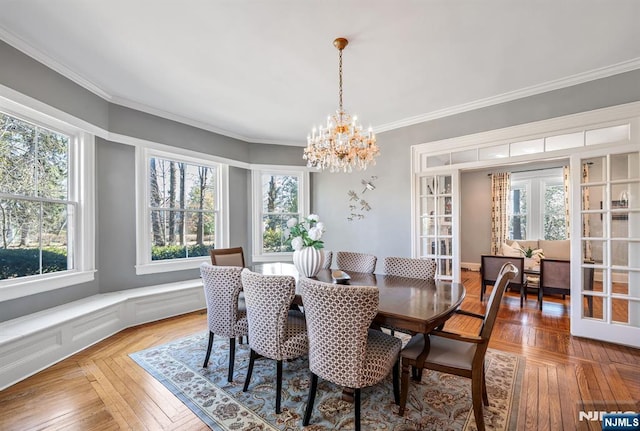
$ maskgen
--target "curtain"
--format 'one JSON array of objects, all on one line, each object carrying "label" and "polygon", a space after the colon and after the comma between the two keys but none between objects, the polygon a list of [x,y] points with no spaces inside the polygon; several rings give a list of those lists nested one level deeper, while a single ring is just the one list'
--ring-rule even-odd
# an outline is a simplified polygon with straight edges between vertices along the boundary
[{"label": "curtain", "polygon": [[491,218],[491,254],[495,255],[499,254],[501,245],[508,238],[508,207],[510,188],[510,172],[491,174],[492,203]]},{"label": "curtain", "polygon": [[[590,202],[589,187],[585,187],[581,187],[582,197],[582,210],[590,210]],[[590,237],[590,220],[588,215],[582,216],[582,237],[586,238]],[[592,252],[591,241],[589,240],[584,241],[584,260],[592,260]],[[582,185],[589,183],[589,163],[583,163],[582,168]]]},{"label": "curtain", "polygon": [[565,220],[566,238],[569,239],[570,237],[570,214],[569,210],[570,206],[569,198],[570,192],[570,175],[569,166],[563,166],[563,176],[564,194]]}]

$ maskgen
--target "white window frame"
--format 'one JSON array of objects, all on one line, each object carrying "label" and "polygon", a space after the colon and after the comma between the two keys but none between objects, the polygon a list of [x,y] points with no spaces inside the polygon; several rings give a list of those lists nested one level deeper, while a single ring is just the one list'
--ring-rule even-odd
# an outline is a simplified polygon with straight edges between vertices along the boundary
[{"label": "white window frame", "polygon": [[[544,220],[545,206],[544,204],[546,185],[562,185],[562,167],[557,168],[546,169],[524,172],[516,172],[511,174],[511,186],[518,185],[527,190],[527,211],[526,215],[527,221],[526,238],[522,241],[544,239]],[[560,182],[555,180],[560,177]]]},{"label": "white window frame", "polygon": [[261,177],[266,174],[273,175],[283,175],[296,176],[299,178],[298,191],[298,208],[299,212],[303,217],[309,215],[309,172],[301,167],[281,166],[257,166],[253,165],[251,170],[252,180],[252,255],[252,262],[292,261],[293,252],[263,253],[263,235],[262,212],[263,205],[262,198],[263,194]]},{"label": "white window frame", "polygon": [[209,256],[153,261],[151,257],[152,242],[149,233],[151,229],[151,221],[149,204],[150,198],[150,159],[154,157],[208,167],[215,168],[217,177],[216,206],[219,210],[216,220],[216,235],[215,242],[216,248],[224,248],[229,246],[229,182],[228,165],[220,162],[214,157],[204,154],[196,156],[191,152],[177,150],[170,151],[149,147],[137,146],[136,151],[136,274],[139,275],[168,272],[198,268],[202,262],[210,262]]},{"label": "white window frame", "polygon": [[5,113],[54,131],[69,136],[69,179],[68,200],[74,203],[74,213],[69,216],[69,254],[73,256],[74,267],[69,270],[4,280],[0,280],[0,301],[4,301],[93,281],[95,277],[95,183],[94,177],[95,169],[95,136],[79,128],[30,107],[0,96],[0,109]]}]

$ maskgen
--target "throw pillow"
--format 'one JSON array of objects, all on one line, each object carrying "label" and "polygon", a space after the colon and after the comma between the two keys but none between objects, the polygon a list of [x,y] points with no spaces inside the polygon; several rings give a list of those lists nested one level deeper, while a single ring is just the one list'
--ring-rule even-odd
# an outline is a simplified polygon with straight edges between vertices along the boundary
[{"label": "throw pillow", "polygon": [[501,248],[502,254],[503,256],[516,257],[522,257],[522,255],[519,244],[518,243],[514,241],[510,247],[507,243],[503,243]]}]

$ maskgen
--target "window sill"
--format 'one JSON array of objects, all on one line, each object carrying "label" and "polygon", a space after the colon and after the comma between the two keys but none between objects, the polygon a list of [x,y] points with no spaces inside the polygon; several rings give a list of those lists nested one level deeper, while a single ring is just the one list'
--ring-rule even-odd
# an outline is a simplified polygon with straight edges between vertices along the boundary
[{"label": "window sill", "polygon": [[0,301],[5,301],[19,298],[44,292],[58,289],[78,284],[89,282],[95,280],[95,269],[88,271],[72,271],[55,274],[41,275],[0,281]]},{"label": "window sill", "polygon": [[292,262],[293,258],[293,251],[288,253],[277,253],[261,255],[256,255],[252,256],[252,262]]},{"label": "window sill", "polygon": [[201,257],[186,259],[179,259],[159,261],[155,261],[148,263],[136,265],[136,275],[142,275],[160,273],[184,270],[197,269],[204,262],[210,263],[210,256],[203,256]]}]

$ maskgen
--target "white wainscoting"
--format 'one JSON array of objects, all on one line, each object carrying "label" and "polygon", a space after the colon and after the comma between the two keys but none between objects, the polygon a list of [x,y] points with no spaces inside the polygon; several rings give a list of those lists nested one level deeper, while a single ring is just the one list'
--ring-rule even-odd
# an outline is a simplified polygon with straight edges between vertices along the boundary
[{"label": "white wainscoting", "polygon": [[96,295],[26,316],[0,323],[0,390],[20,381],[126,328],[145,323],[206,308],[206,304],[201,279],[133,289]]}]

